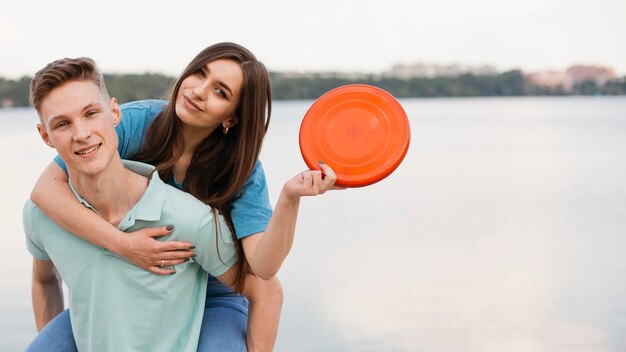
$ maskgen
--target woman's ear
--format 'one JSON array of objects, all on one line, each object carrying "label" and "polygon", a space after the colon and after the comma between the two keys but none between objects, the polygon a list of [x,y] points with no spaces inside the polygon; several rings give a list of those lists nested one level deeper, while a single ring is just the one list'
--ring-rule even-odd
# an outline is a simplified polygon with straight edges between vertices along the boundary
[{"label": "woman's ear", "polygon": [[226,120],[222,123],[223,128],[230,128],[235,127],[238,123],[238,118],[234,116]]}]

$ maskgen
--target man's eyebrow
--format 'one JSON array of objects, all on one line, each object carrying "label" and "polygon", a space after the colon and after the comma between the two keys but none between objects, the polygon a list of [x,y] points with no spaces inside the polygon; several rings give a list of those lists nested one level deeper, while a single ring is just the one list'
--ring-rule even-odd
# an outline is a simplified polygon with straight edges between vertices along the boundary
[{"label": "man's eyebrow", "polygon": [[48,120],[48,124],[53,125],[57,122],[56,121],[60,120],[66,117],[62,113],[61,115],[57,115],[49,119]]},{"label": "man's eyebrow", "polygon": [[[83,107],[81,110],[81,114],[87,110],[97,107],[102,107],[101,103],[95,102],[91,102]],[[60,114],[50,118],[48,123],[52,125],[57,121],[66,118],[66,114]]]},{"label": "man's eyebrow", "polygon": [[102,106],[102,104],[98,102],[92,102],[84,106],[81,110],[81,112],[85,112],[87,110],[94,108],[101,108]]}]

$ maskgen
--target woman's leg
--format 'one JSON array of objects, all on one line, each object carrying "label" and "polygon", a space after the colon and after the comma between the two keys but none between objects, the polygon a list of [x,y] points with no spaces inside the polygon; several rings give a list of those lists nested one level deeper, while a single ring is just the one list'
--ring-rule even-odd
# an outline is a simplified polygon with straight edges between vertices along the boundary
[{"label": "woman's leg", "polygon": [[35,338],[27,348],[27,352],[47,351],[62,352],[77,352],[77,348],[75,343],[70,320],[69,310],[66,309],[47,324],[44,328]]},{"label": "woman's leg", "polygon": [[246,351],[246,338],[248,314],[248,300],[244,297],[234,293],[228,288],[218,281],[213,281],[209,278],[209,287],[207,291],[207,295],[198,348],[199,352]]}]

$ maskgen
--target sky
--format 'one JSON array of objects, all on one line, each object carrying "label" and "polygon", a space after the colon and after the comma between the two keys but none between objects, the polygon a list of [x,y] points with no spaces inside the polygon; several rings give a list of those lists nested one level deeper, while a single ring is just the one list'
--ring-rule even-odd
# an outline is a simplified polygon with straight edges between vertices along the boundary
[{"label": "sky", "polygon": [[526,72],[562,70],[573,64],[609,66],[620,76],[626,75],[626,2],[622,0],[363,0],[272,1],[148,0],[118,0],[96,1],[83,0],[23,1],[8,0],[0,2],[0,77],[15,78],[32,74],[49,62],[64,57],[88,56],[96,60],[104,73],[139,73],[148,72],[178,75],[189,61],[203,48],[216,42],[233,41],[248,47],[271,71],[328,71],[382,73],[396,64],[430,64],[491,65],[499,70],[520,69]]}]

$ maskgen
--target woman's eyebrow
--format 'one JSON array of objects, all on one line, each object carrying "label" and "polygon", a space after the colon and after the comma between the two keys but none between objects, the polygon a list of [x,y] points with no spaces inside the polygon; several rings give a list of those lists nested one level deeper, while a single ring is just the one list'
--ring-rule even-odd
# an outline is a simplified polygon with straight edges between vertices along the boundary
[{"label": "woman's eyebrow", "polygon": [[[216,83],[221,86],[232,96],[233,94],[232,90],[227,84],[222,81],[217,80]],[[203,69],[208,76],[211,72],[209,68],[208,64],[203,67]]]},{"label": "woman's eyebrow", "polygon": [[233,96],[233,93],[231,89],[228,85],[221,81],[217,81],[217,83],[221,86],[227,91],[228,91],[229,95]]}]

